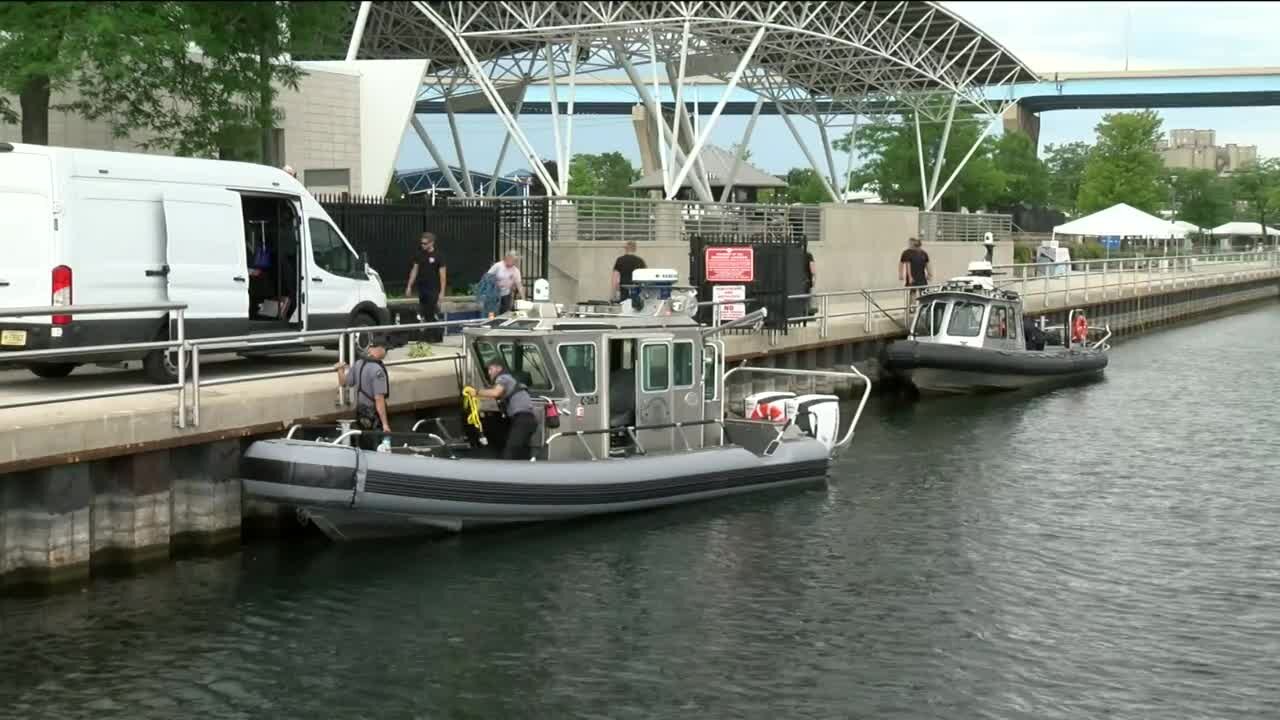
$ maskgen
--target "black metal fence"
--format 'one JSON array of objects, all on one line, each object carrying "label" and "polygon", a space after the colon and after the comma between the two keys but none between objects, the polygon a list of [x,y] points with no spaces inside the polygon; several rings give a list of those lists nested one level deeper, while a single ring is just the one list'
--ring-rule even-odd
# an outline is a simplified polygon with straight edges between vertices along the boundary
[{"label": "black metal fence", "polygon": [[[754,281],[746,284],[746,311],[751,312],[761,307],[768,309],[765,329],[785,334],[792,319],[808,316],[809,301],[804,299],[788,300],[788,296],[807,293],[807,236],[801,233],[788,232],[775,234],[754,233],[747,235],[733,233],[699,234],[690,235],[690,282],[696,286],[700,300],[713,300],[713,284],[706,281],[705,252],[707,247],[728,246],[749,246],[753,249],[754,263]],[[704,308],[700,313],[699,322],[711,323],[711,308]]]},{"label": "black metal fence", "polygon": [[497,247],[496,256],[500,257],[508,252],[514,253],[519,260],[525,295],[530,298],[534,281],[549,276],[549,218],[551,197],[524,197],[520,198],[452,198],[449,203],[450,207],[461,209],[485,208],[495,213],[497,228]]},{"label": "black metal fence", "polygon": [[449,294],[469,294],[472,287],[499,257],[499,211],[493,207],[481,206],[430,205],[419,199],[394,201],[379,197],[335,195],[317,197],[318,201],[353,245],[381,275],[389,294],[403,294],[413,260],[419,248],[419,238],[425,230],[437,236],[437,251],[447,264]]}]

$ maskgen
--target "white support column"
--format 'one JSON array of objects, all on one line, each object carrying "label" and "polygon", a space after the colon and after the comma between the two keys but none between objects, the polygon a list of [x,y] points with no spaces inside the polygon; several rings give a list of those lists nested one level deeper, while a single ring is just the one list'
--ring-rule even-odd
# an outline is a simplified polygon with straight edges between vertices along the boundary
[{"label": "white support column", "polygon": [[578,65],[579,37],[575,34],[572,38],[570,48],[570,68],[564,154],[564,159],[559,166],[560,183],[564,194],[568,196],[571,173],[572,149],[572,135],[576,86],[576,78]]},{"label": "white support column", "polygon": [[446,112],[455,151],[463,177],[463,184],[469,196],[476,196],[469,168],[465,160],[460,134],[458,128],[455,114],[446,97],[445,104]]},{"label": "white support column", "polygon": [[356,60],[371,7],[372,2],[368,1],[360,2],[360,4],[353,32],[345,59],[348,62]]},{"label": "white support column", "polygon": [[819,177],[833,202],[839,202],[837,195],[808,146],[796,129],[786,108],[779,101],[775,100],[775,104],[781,117],[802,151],[812,168]]},{"label": "white support column", "polygon": [[[680,149],[682,163],[685,150],[678,144],[681,134],[691,142],[696,138],[696,133],[690,119],[690,116],[685,107],[684,98],[673,110],[673,128],[672,159],[671,166],[676,167],[676,147]],[[701,155],[695,157],[695,168],[696,172],[690,175],[695,186],[701,185],[709,189],[710,185],[706,180],[707,175]],[[675,79],[671,74],[670,66],[668,69],[669,82],[674,83]]]},{"label": "white support column", "polygon": [[[815,121],[819,128],[820,136],[827,162],[829,172],[830,184],[833,188],[839,185],[838,174],[837,172],[827,128],[820,115],[815,112]],[[843,196],[835,199],[835,202],[844,202]]]},{"label": "white support column", "polygon": [[[492,196],[496,195],[496,191],[497,185],[496,180],[499,176],[511,139],[510,133],[505,133],[495,164],[492,176],[495,180],[490,186],[488,195]],[[524,98],[525,90],[522,88],[521,97],[517,102],[513,110],[513,117],[518,120],[522,109]]]},{"label": "white support column", "polygon": [[[687,21],[683,24],[677,76],[672,79],[670,63],[666,64],[668,80],[674,89],[673,126],[673,139],[668,166],[675,166],[675,148],[678,144],[683,123],[681,119],[685,117],[684,109],[683,94],[686,69],[686,63],[691,24]],[[691,131],[688,138],[693,139]]]},{"label": "white support column", "polygon": [[930,200],[929,187],[927,183],[926,178],[924,159],[920,125],[920,112],[918,108],[913,111],[913,116],[921,185],[922,197],[922,206],[926,211],[932,207]]},{"label": "white support column", "polygon": [[[671,200],[678,191],[679,185],[675,186],[677,192],[673,192],[673,180],[667,160],[665,129],[666,125],[665,118],[661,116],[660,91],[654,34],[650,30],[649,37],[650,58],[654,98],[659,109],[658,126],[658,146],[660,163],[663,179],[664,197]],[[672,146],[676,144],[677,138],[673,137]]]},{"label": "white support column", "polygon": [[446,21],[433,9],[427,3],[416,0],[412,4],[445,36],[467,66],[473,80],[489,101],[491,106],[526,157],[532,170],[538,177],[548,191],[557,194],[559,189],[554,179],[550,177],[548,171],[526,136],[515,121],[490,79],[484,72],[478,60],[467,44],[453,32]]},{"label": "white support column", "polygon": [[[649,89],[646,83],[642,80],[627,56],[625,49],[617,38],[612,38],[611,42],[618,61],[640,98],[651,118],[654,122],[665,123],[665,119],[658,104]],[[692,178],[691,183],[700,200],[704,202],[715,202],[709,190],[698,178]],[[682,150],[676,145],[675,150],[677,158],[683,160],[685,156]],[[661,153],[665,148],[659,148]]]},{"label": "white support column", "polygon": [[550,98],[553,136],[553,141],[555,148],[555,160],[557,164],[557,182],[561,186],[555,195],[564,195],[563,188],[564,168],[564,157],[561,137],[559,107],[556,77],[557,73],[555,66],[551,45],[547,44],[545,48],[545,56],[548,77]]},{"label": "white support column", "polygon": [[925,209],[932,210],[938,199],[942,197],[972,156],[982,144],[997,122],[998,122],[998,117],[987,124],[973,145],[959,163],[938,193],[932,200]]},{"label": "white support column", "polygon": [[721,203],[728,202],[741,164],[744,160],[749,142],[755,125],[764,102],[764,96],[758,96],[752,112],[739,145],[730,171],[725,183],[720,200]]},{"label": "white support column", "polygon": [[438,149],[415,114],[411,116],[411,124],[417,134],[446,180],[449,186],[457,196],[461,197],[467,195],[454,176],[450,167],[444,160]]},{"label": "white support column", "polygon": [[853,117],[853,121],[849,137],[849,147],[847,152],[846,165],[844,188],[844,197],[846,199],[852,188],[851,186],[856,137],[858,126],[859,117],[856,113]]},{"label": "white support column", "polygon": [[[762,26],[756,33],[731,76],[728,83],[710,117],[700,133],[695,143],[672,184],[678,188],[683,182],[693,165],[692,160],[697,158],[712,131],[730,96],[734,92],[743,73],[749,64],[763,38],[766,28]],[[668,199],[674,197],[669,192]]]},{"label": "white support column", "polygon": [[953,95],[936,156],[931,180],[927,197],[932,198],[936,196],[937,185],[942,167],[945,165],[946,151],[957,105],[959,99],[958,95]]}]

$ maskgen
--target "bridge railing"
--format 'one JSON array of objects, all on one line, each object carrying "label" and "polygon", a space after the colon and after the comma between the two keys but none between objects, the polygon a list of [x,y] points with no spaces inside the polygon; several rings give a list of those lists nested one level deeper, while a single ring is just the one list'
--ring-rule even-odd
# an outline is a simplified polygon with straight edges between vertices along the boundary
[{"label": "bridge railing", "polygon": [[[284,346],[338,344],[338,358],[352,364],[357,357],[361,337],[371,333],[398,335],[424,330],[480,325],[487,320],[464,320],[366,327],[356,326],[320,331],[293,331],[268,334],[188,339],[185,325],[186,305],[179,303],[129,305],[99,305],[1,308],[0,318],[170,312],[173,337],[168,340],[53,349],[0,352],[0,363],[9,364],[135,354],[157,350],[173,354],[177,373],[176,383],[52,395],[0,403],[0,410],[80,400],[103,399],[176,390],[175,427],[199,427],[202,389],[220,385],[333,373],[331,366],[249,373],[212,379],[201,377],[202,362],[211,354],[237,350],[260,350]],[[1134,297],[1166,290],[1186,289],[1280,276],[1280,250],[1264,252],[1215,254],[1191,256],[998,265],[993,268],[997,285],[1019,292],[1028,311],[1065,307],[1078,303]],[[789,296],[794,300],[809,300],[810,311],[805,316],[787,318],[792,323],[817,323],[819,337],[829,338],[835,325],[850,324],[868,334],[876,330],[878,318],[886,318],[902,329],[909,324],[913,295],[924,288],[890,288],[842,290]],[[443,355],[387,361],[389,366],[444,362],[461,363],[460,356],[451,352]],[[350,407],[353,399],[349,387],[335,390],[335,407]],[[717,308],[714,317],[719,321],[719,307],[743,301],[703,302],[699,305]],[[768,343],[777,344],[779,336],[769,332]]]}]

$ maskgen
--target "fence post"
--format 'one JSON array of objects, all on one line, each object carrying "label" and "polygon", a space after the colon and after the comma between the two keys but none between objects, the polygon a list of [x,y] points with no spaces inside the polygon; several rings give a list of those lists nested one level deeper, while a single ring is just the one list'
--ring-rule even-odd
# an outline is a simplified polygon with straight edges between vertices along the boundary
[{"label": "fence post", "polygon": [[829,296],[823,294],[819,299],[819,310],[820,314],[819,323],[820,338],[826,339],[829,333]]}]

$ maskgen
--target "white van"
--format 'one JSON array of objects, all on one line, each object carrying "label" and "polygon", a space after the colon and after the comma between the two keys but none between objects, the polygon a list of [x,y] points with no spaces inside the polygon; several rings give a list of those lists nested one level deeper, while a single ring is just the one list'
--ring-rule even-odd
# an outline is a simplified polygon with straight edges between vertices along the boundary
[{"label": "white van", "polygon": [[[245,163],[0,143],[0,307],[127,304],[186,303],[185,326],[189,339],[386,324],[390,322],[381,278],[360,259],[323,209],[296,179],[276,168]],[[6,351],[102,345],[168,339],[176,329],[167,313],[0,318],[0,363]],[[149,379],[172,383],[176,376],[171,353],[155,352],[60,359],[27,366],[40,377],[66,377],[78,364],[142,358]]]}]

